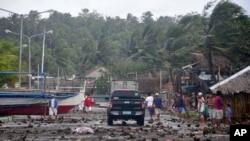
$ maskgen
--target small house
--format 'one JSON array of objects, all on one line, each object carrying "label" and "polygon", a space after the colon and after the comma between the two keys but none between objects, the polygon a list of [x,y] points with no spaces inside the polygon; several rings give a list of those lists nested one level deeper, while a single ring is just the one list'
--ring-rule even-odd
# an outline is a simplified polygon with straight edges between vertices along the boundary
[{"label": "small house", "polygon": [[91,70],[85,74],[85,78],[87,87],[92,87],[93,89],[95,81],[96,80],[104,74],[107,70],[103,67],[97,67]]},{"label": "small house", "polygon": [[249,66],[229,77],[225,79],[210,87],[210,90],[214,93],[218,92],[216,91],[221,91],[223,95],[224,107],[225,107],[227,103],[230,103],[232,108],[233,113],[233,117],[238,118],[250,118],[250,66]]}]

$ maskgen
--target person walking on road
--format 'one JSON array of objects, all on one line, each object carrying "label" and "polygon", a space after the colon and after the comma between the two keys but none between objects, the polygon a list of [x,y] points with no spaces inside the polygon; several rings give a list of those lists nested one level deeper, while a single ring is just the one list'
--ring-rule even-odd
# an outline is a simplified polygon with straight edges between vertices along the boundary
[{"label": "person walking on road", "polygon": [[90,94],[87,94],[87,96],[84,101],[84,104],[85,110],[87,114],[87,116],[90,116],[92,112],[92,107],[94,103],[94,101],[92,97],[91,98]]},{"label": "person walking on road", "polygon": [[56,120],[57,119],[57,115],[58,101],[53,94],[52,97],[49,101],[48,103],[49,109],[49,116],[51,119],[51,116],[55,116]]},{"label": "person walking on road", "polygon": [[195,93],[193,92],[190,98],[190,109],[192,110],[196,109],[195,107],[196,105],[196,101],[195,103],[196,100]]},{"label": "person walking on road", "polygon": [[215,111],[214,106],[215,108],[214,96],[211,94],[207,100],[208,110],[209,115],[209,119],[211,122],[212,126],[216,125],[215,124]]},{"label": "person walking on road", "polygon": [[205,122],[204,112],[205,108],[205,100],[202,93],[200,91],[198,94],[198,98],[197,96],[198,100],[198,109],[200,121],[201,124],[204,124]]},{"label": "person walking on road", "polygon": [[184,101],[180,93],[177,93],[176,102],[175,102],[178,114],[178,116],[180,119],[183,118],[182,111],[183,113],[184,107]]},{"label": "person walking on road", "polygon": [[189,105],[190,101],[189,97],[185,94],[183,96],[184,103],[185,117],[187,118],[191,117],[189,115],[189,108],[190,110]]},{"label": "person walking on road", "polygon": [[150,122],[153,122],[154,109],[153,105],[154,97],[150,95],[152,94],[150,93],[148,93],[148,95],[145,100],[145,102],[147,106],[150,117]]},{"label": "person walking on road", "polygon": [[215,101],[215,105],[216,119],[216,128],[219,129],[220,129],[221,120],[223,119],[223,102],[222,95],[221,91],[217,91],[216,94]]},{"label": "person walking on road", "polygon": [[155,95],[153,104],[155,108],[155,113],[157,117],[157,120],[160,121],[161,109],[163,108],[162,101],[161,97],[159,97],[159,93],[156,93]]}]

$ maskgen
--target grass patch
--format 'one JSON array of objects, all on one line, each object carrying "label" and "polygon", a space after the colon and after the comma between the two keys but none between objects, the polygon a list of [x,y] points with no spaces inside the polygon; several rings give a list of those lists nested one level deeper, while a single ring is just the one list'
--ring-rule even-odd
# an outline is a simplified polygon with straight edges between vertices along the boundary
[{"label": "grass patch", "polygon": [[197,118],[199,114],[197,111],[189,111],[189,114],[190,118]]}]

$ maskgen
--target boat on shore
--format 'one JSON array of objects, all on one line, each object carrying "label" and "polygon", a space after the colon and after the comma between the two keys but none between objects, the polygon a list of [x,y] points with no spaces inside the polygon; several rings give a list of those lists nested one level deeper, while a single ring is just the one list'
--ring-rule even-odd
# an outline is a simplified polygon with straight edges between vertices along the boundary
[{"label": "boat on shore", "polygon": [[15,115],[48,115],[49,107],[48,109],[48,104],[49,98],[50,100],[53,94],[58,100],[58,114],[63,114],[68,112],[78,104],[84,96],[84,92],[83,91],[77,92],[57,91],[43,92],[36,91],[38,92],[32,91],[0,91],[0,116]]},{"label": "boat on shore", "polygon": [[[56,96],[54,97],[57,98],[58,102],[58,106],[57,113],[59,114],[63,114],[68,112],[81,102],[84,96],[85,92],[86,81],[85,80],[83,86],[77,87],[72,87],[73,85],[73,81],[71,87],[68,85],[64,85],[70,87],[59,87],[59,78],[58,80],[57,87],[55,88],[50,89],[51,85],[55,86],[54,85],[47,82],[47,78],[46,74],[41,74],[37,73],[39,77],[40,75],[44,77],[39,79],[33,84],[37,85],[37,89],[17,88],[10,89],[6,86],[4,89],[0,89],[0,116],[19,115],[47,115],[49,114],[49,110],[48,103],[52,96]],[[23,73],[15,72],[0,72],[0,74],[30,74],[27,72],[21,72]],[[39,89],[40,84],[42,87],[43,85],[43,89]]]}]

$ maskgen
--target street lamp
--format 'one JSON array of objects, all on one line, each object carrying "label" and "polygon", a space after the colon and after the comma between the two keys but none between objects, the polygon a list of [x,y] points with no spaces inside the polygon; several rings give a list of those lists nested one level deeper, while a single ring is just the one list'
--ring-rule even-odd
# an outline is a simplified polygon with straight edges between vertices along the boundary
[{"label": "street lamp", "polygon": [[50,31],[44,31],[43,36],[43,43],[42,56],[42,65],[41,72],[42,76],[44,72],[44,63],[45,49],[45,38],[46,36],[44,35],[48,34],[52,34],[53,32],[53,30],[48,30]]},{"label": "street lamp", "polygon": [[34,13],[30,14],[20,14],[4,9],[0,8],[0,10],[11,13],[11,14],[15,14],[19,16],[20,16],[21,23],[20,30],[20,44],[19,59],[19,87],[21,87],[21,74],[20,76],[21,70],[22,54],[22,44],[23,28],[23,19],[28,16],[33,15],[38,15],[43,13],[52,12],[55,10],[49,10],[41,12]]},{"label": "street lamp", "polygon": [[[31,91],[31,39],[34,37],[43,35],[54,32],[51,30],[50,31],[37,34],[35,34],[31,36],[30,36],[23,34],[23,36],[28,38],[28,50],[29,48],[28,56],[29,60],[28,58],[29,70],[29,88]],[[7,29],[5,31],[6,33],[10,33],[14,34],[19,35],[19,33],[13,32]]]}]

